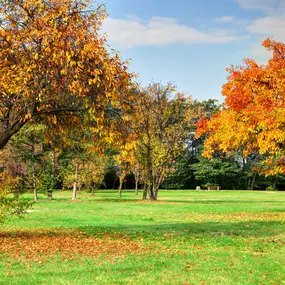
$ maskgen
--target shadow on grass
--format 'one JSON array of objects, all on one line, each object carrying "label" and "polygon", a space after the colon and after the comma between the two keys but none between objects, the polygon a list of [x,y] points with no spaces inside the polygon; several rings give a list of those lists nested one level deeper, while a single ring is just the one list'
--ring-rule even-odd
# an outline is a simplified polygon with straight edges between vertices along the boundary
[{"label": "shadow on grass", "polygon": [[[177,200],[162,200],[162,202],[175,203],[180,203],[199,204],[252,204],[256,203],[258,202],[256,200],[227,200],[229,199],[221,200],[199,200],[195,200],[189,201],[185,200],[181,200],[175,199]],[[274,204],[272,203],[279,204],[283,204],[283,202],[278,200],[279,201],[273,200],[265,200],[267,201],[261,200],[263,201],[258,201],[259,202],[257,203],[267,204]]]},{"label": "shadow on grass", "polygon": [[[46,202],[69,202],[74,203],[78,202],[78,203],[82,202],[91,203],[97,202],[110,203],[123,203],[121,204],[127,203],[150,204],[156,205],[165,204],[177,203],[186,204],[206,204],[204,205],[213,204],[254,204],[258,202],[254,200],[230,200],[226,199],[222,200],[192,200],[178,199],[172,200],[164,199],[160,199],[156,201],[147,200],[143,200],[140,198],[114,198],[90,196],[89,198],[85,197],[79,198],[75,201],[73,201],[69,198],[57,198],[51,201],[44,199],[39,200],[37,203]],[[278,200],[262,200],[257,203],[268,204],[282,204],[285,202]],[[32,199],[26,198],[22,198],[28,201]]]},{"label": "shadow on grass", "polygon": [[232,237],[237,236],[246,238],[247,237],[271,237],[284,233],[284,224],[280,221],[250,221],[246,222],[222,222],[182,223],[173,223],[169,224],[165,223],[161,224],[136,224],[132,225],[120,224],[109,226],[89,226],[77,227],[69,229],[65,228],[49,229],[39,229],[20,231],[22,230],[12,231],[0,231],[0,243],[2,238],[12,237],[20,237],[24,238],[50,236],[66,236],[70,235],[77,236],[84,236],[103,237],[106,235],[110,235],[114,237],[123,237],[151,239],[158,237],[162,238],[165,236],[192,237],[210,237],[225,236]]},{"label": "shadow on grass", "polygon": [[89,235],[114,234],[120,234],[125,236],[146,238],[151,236],[158,237],[169,234],[182,237],[199,236],[229,236],[252,237],[261,237],[259,236],[268,237],[284,233],[284,224],[279,221],[250,221],[248,222],[234,222],[236,223],[228,222],[213,222],[191,223],[151,224],[129,225],[122,225],[94,227],[79,227],[78,229]]}]

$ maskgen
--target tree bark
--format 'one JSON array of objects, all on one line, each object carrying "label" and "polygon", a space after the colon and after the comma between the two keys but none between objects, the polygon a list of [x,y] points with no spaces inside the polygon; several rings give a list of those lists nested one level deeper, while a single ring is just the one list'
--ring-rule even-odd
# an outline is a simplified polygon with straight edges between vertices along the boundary
[{"label": "tree bark", "polygon": [[152,200],[156,200],[155,193],[154,195],[153,188],[153,173],[152,168],[151,153],[151,149],[150,142],[148,143],[147,152],[147,165],[148,169],[147,182],[147,187],[149,195],[149,199]]},{"label": "tree bark", "polygon": [[120,179],[120,182],[118,192],[118,197],[121,198],[122,198],[122,190],[123,180]]},{"label": "tree bark", "polygon": [[134,170],[135,182],[135,195],[138,196],[138,187],[140,175],[140,169],[138,165],[136,165]]},{"label": "tree bark", "polygon": [[246,165],[246,161],[244,157],[242,159],[243,165],[244,179],[245,185],[245,189],[249,190],[249,179],[251,178],[247,178],[248,172],[247,174]]},{"label": "tree bark", "polygon": [[35,166],[35,144],[34,137],[32,137],[32,181],[34,197],[34,201],[38,201],[38,196],[36,187],[36,183]]},{"label": "tree bark", "polygon": [[153,201],[157,200],[157,198],[155,194],[154,187],[153,189],[153,184],[151,184],[148,186],[149,198],[149,199]]},{"label": "tree bark", "polygon": [[257,175],[255,171],[252,179],[251,185],[250,189],[251,188],[250,190],[253,190],[255,182],[256,176]]},{"label": "tree bark", "polygon": [[35,170],[35,164],[33,161],[32,166],[32,179],[33,189],[34,197],[34,201],[38,201],[38,196],[36,187],[36,183]]},{"label": "tree bark", "polygon": [[154,188],[153,193],[154,191],[155,199],[156,201],[158,197],[158,194],[159,188],[164,179],[163,180],[163,176],[159,176],[158,178],[157,176],[156,182],[153,186]]},{"label": "tree bark", "polygon": [[118,192],[118,197],[121,198],[122,198],[122,188],[124,181],[124,180],[126,176],[126,172],[127,171],[123,170],[121,172],[120,179],[119,177],[120,181]]},{"label": "tree bark", "polygon": [[32,171],[33,187],[34,197],[34,201],[38,201],[38,197],[36,185],[35,169],[35,163],[33,163],[32,166]]},{"label": "tree bark", "polygon": [[75,168],[74,179],[73,188],[72,197],[72,201],[75,201],[76,199],[77,190],[78,180],[78,175],[79,165],[78,161],[76,161]]},{"label": "tree bark", "polygon": [[147,188],[145,184],[144,183],[143,194],[143,200],[146,200],[147,198]]},{"label": "tree bark", "polygon": [[138,179],[136,179],[135,184],[135,195],[138,196]]},{"label": "tree bark", "polygon": [[158,192],[159,188],[157,187],[154,191],[154,192],[156,199],[154,200],[157,200],[158,196]]},{"label": "tree bark", "polygon": [[8,126],[2,129],[2,133],[0,130],[0,150],[4,148],[11,138],[14,135],[30,120],[22,120],[24,121],[19,121],[15,122],[12,126]]},{"label": "tree bark", "polygon": [[48,200],[52,201],[52,197],[55,181],[55,150],[53,146],[52,148],[52,162],[51,179],[51,185],[49,190],[48,188]]}]

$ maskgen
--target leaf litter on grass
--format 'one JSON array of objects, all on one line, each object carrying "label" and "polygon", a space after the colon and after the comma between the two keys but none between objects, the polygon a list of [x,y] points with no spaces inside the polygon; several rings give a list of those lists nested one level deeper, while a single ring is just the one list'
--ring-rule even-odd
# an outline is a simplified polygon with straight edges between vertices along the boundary
[{"label": "leaf litter on grass", "polygon": [[0,253],[4,254],[14,259],[14,260],[21,259],[41,261],[45,258],[55,257],[56,255],[60,255],[65,259],[72,259],[76,256],[95,257],[102,255],[119,256],[123,256],[126,254],[145,252],[149,250],[145,245],[132,241],[126,237],[117,237],[114,239],[111,235],[106,234],[101,238],[88,235],[84,232],[75,230],[38,230],[22,231],[8,231],[0,232]]}]

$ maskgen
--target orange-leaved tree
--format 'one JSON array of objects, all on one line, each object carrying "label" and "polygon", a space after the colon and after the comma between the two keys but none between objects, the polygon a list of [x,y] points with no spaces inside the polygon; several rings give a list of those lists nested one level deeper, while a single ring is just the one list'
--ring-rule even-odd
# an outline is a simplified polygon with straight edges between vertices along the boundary
[{"label": "orange-leaved tree", "polygon": [[127,106],[130,82],[132,75],[128,73],[126,63],[121,61],[118,54],[109,52],[106,46],[106,38],[100,32],[101,24],[106,15],[105,8],[100,6],[92,11],[92,1],[84,0],[45,0],[2,0],[0,4],[0,146],[0,150],[6,145],[12,136],[17,133],[28,121],[42,119],[46,124],[73,123],[74,114],[87,111],[98,123],[103,122],[106,108],[115,108]]},{"label": "orange-leaved tree", "polygon": [[252,154],[257,154],[265,157],[265,166],[262,170],[267,174],[272,174],[285,173],[285,162],[284,158],[285,144],[285,82],[284,78],[285,72],[285,44],[268,39],[265,39],[263,45],[266,49],[272,52],[272,56],[266,65],[260,65],[251,59],[245,59],[242,66],[232,66],[226,70],[229,72],[228,81],[223,87],[222,93],[225,97],[224,109],[209,120],[203,119],[199,121],[198,126],[197,136],[206,135],[204,154],[207,157],[211,157],[215,151],[221,154],[230,154],[236,152],[240,153],[245,159]]}]

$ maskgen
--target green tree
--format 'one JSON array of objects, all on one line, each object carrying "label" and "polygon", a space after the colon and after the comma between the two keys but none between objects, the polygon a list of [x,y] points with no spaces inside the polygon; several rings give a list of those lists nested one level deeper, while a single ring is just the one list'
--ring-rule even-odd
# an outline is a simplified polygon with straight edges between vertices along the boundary
[{"label": "green tree", "polygon": [[24,189],[22,175],[25,171],[23,165],[19,164],[15,160],[11,159],[12,155],[10,148],[6,148],[5,151],[0,152],[0,223],[2,223],[11,216],[15,215],[17,216],[25,213],[26,209],[32,204],[21,199],[21,195]]},{"label": "green tree", "polygon": [[190,97],[185,97],[185,95],[180,93],[176,93],[175,88],[170,84],[163,86],[160,84],[153,84],[141,92],[136,113],[137,118],[134,123],[138,138],[137,151],[137,157],[141,170],[141,177],[144,183],[145,189],[143,198],[145,199],[148,192],[150,200],[157,200],[159,187],[164,180],[166,178],[176,171],[177,167],[177,159],[182,150],[186,147],[186,141],[194,125],[193,120],[197,112],[194,108]]},{"label": "green tree", "polygon": [[38,183],[39,169],[44,153],[43,147],[44,141],[44,137],[45,127],[42,125],[31,124],[33,125],[27,125],[23,128],[11,139],[10,143],[10,147],[12,151],[13,155],[10,159],[26,164],[28,168],[26,172],[26,176],[27,184],[33,189],[34,197],[35,202],[38,200],[37,185]]}]

